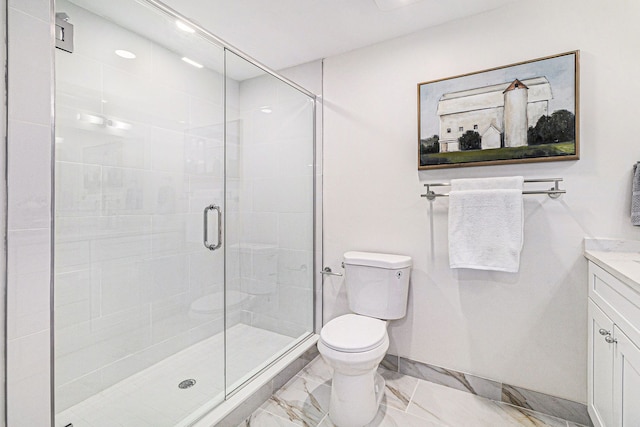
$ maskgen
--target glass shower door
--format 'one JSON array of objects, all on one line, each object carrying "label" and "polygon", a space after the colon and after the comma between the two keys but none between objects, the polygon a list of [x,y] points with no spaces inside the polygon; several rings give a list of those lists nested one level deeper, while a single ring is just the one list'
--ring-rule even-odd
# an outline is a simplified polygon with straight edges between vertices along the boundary
[{"label": "glass shower door", "polygon": [[224,255],[218,235],[220,215],[225,211],[224,50],[174,18],[146,4],[134,1],[56,0],[56,13],[65,13],[74,28],[74,52],[56,50],[55,274],[54,281],[55,343],[55,403],[56,425],[173,426],[202,407],[211,407],[225,398],[224,328]]},{"label": "glass shower door", "polygon": [[314,153],[314,99],[285,82],[230,51],[226,51],[226,170],[226,277],[227,287],[226,310],[227,333],[226,346],[226,376],[228,394],[313,332],[313,273]]}]

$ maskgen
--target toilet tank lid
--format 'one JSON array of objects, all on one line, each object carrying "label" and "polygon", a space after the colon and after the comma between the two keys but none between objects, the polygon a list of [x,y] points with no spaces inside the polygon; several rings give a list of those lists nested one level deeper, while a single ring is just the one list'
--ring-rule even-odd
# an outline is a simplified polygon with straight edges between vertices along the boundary
[{"label": "toilet tank lid", "polygon": [[349,251],[344,254],[344,263],[348,265],[355,265],[376,267],[380,268],[397,269],[411,267],[412,263],[411,257],[403,255],[388,254],[368,252]]}]

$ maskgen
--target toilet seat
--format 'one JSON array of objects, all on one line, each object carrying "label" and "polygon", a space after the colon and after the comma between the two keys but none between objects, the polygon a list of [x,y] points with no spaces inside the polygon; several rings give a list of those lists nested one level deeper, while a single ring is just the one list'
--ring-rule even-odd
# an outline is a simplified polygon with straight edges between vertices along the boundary
[{"label": "toilet seat", "polygon": [[384,343],[387,336],[386,322],[382,320],[365,316],[354,314],[346,314],[330,321],[321,329],[320,336],[321,341],[328,347],[336,351],[348,353],[357,353],[369,351],[378,347]]}]

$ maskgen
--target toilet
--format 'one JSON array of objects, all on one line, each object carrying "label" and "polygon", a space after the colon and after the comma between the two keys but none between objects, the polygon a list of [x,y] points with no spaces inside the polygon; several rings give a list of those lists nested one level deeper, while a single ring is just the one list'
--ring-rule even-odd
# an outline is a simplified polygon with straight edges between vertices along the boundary
[{"label": "toilet", "polygon": [[338,317],[328,322],[321,330],[318,349],[326,363],[333,368],[333,372],[329,414],[331,421],[338,427],[361,427],[372,421],[375,417],[384,392],[384,379],[376,372],[389,347],[389,339],[387,331],[387,320],[402,319],[406,314],[410,273],[412,262],[409,256],[353,251],[344,253],[345,282],[349,307],[353,313]]}]

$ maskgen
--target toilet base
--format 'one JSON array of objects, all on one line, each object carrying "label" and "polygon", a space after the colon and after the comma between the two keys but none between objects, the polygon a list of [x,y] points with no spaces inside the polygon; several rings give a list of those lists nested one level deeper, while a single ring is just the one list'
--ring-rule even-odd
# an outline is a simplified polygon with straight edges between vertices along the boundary
[{"label": "toilet base", "polygon": [[384,394],[385,385],[385,381],[375,368],[365,374],[357,375],[345,375],[334,371],[332,382],[332,386],[329,412],[329,416],[332,422],[338,427],[362,427],[374,420]]}]

